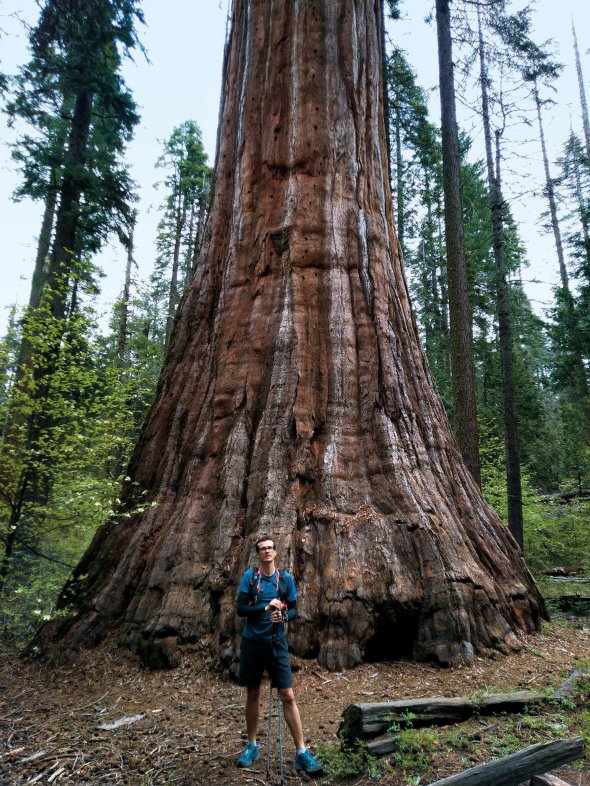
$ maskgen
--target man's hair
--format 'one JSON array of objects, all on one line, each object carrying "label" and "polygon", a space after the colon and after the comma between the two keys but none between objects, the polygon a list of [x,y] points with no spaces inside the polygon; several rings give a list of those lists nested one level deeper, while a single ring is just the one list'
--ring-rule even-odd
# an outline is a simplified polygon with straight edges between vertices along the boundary
[{"label": "man's hair", "polygon": [[271,535],[267,534],[261,534],[257,539],[255,543],[255,548],[257,553],[259,550],[259,544],[262,542],[271,540],[273,544],[273,547],[275,547],[275,543],[273,538]]}]

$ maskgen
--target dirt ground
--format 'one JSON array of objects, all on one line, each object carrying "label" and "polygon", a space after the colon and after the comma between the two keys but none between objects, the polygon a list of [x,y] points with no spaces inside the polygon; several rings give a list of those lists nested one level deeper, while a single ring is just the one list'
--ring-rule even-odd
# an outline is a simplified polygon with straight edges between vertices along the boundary
[{"label": "dirt ground", "polygon": [[[269,688],[263,687],[259,738],[263,755],[253,768],[239,771],[234,764],[244,742],[243,689],[210,672],[206,651],[186,651],[181,666],[174,671],[154,672],[144,669],[131,654],[106,642],[97,649],[84,651],[64,667],[53,668],[42,662],[5,657],[0,667],[0,783],[111,786],[216,786],[265,784],[266,716]],[[523,689],[542,690],[559,685],[582,661],[590,662],[590,621],[551,622],[540,634],[523,639],[523,650],[517,655],[479,658],[469,667],[442,669],[434,665],[406,662],[366,664],[345,673],[327,673],[314,662],[297,663],[294,685],[307,739],[313,750],[322,744],[338,744],[336,733],[343,711],[350,703],[432,696],[452,696]],[[444,751],[432,758],[421,774],[402,772],[399,767],[381,766],[382,785],[426,784],[497,756],[503,721],[472,720],[469,749]],[[590,786],[590,758],[555,773],[576,786]],[[295,786],[303,782],[293,768],[293,745],[285,731],[285,783]],[[377,782],[368,774],[361,773],[347,781],[355,786]],[[531,744],[523,730],[511,746]],[[555,737],[572,736],[571,723],[566,734],[555,724]],[[114,728],[103,728],[123,718],[134,720]],[[342,782],[327,774],[318,784]],[[520,726],[510,719],[513,738]]]}]

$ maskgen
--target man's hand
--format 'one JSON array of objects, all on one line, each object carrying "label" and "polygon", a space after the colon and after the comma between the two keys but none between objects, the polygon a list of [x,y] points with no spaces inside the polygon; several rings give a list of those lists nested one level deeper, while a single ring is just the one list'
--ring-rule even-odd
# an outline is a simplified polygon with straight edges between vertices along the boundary
[{"label": "man's hand", "polygon": [[265,608],[265,611],[271,611],[271,615],[270,620],[274,623],[283,623],[282,606],[281,602],[278,598],[274,598]]}]

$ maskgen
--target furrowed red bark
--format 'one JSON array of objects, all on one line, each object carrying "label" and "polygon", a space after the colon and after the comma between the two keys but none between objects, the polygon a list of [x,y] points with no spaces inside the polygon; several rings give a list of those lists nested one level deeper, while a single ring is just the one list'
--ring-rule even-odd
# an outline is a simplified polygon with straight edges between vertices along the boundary
[{"label": "furrowed red bark", "polygon": [[70,586],[79,613],[58,630],[48,628],[41,637],[66,636],[62,649],[103,637],[122,620],[122,640],[155,665],[176,663],[176,644],[206,639],[227,665],[234,659],[238,632],[235,601],[240,574],[252,563],[252,546],[258,532],[273,531],[282,567],[293,572],[300,594],[298,620],[290,628],[292,650],[338,670],[368,658],[413,657],[468,661],[488,647],[519,648],[518,631],[533,631],[544,611],[542,600],[509,533],[486,504],[460,456],[420,346],[393,228],[382,107],[379,3],[362,0],[294,0],[288,3],[234,2],[231,36],[226,53],[214,195],[195,275],[178,308],[164,371],[131,464],[125,499],[129,509],[139,499],[157,502],[157,507],[109,523],[98,531]]}]

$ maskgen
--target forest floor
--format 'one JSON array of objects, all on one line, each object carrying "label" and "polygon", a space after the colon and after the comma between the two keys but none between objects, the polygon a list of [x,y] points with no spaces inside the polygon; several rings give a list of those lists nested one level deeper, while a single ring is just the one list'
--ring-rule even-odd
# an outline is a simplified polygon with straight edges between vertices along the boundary
[{"label": "forest floor", "polygon": [[[97,649],[83,651],[65,666],[51,667],[44,662],[5,657],[0,666],[0,783],[69,786],[216,786],[265,784],[267,684],[263,687],[260,730],[261,757],[252,769],[239,770],[234,766],[243,744],[243,690],[211,672],[206,653],[186,650],[181,666],[172,671],[148,671],[132,655],[105,642]],[[590,667],[590,620],[569,618],[547,623],[539,634],[525,638],[520,654],[479,658],[470,667],[446,668],[411,662],[369,663],[343,673],[327,673],[314,662],[298,662],[294,685],[307,739],[331,771],[316,784],[380,784],[394,786],[425,784],[538,742],[583,735],[590,744],[589,680],[569,705],[553,703],[534,714],[487,717],[436,729],[411,730],[398,754],[375,760],[360,753],[342,754],[336,734],[343,710],[351,703],[435,696],[470,696],[521,689],[545,691],[557,688],[575,668]],[[554,772],[574,786],[590,786],[590,753],[584,760]],[[304,783],[294,769],[292,743],[285,732],[285,781],[290,786]],[[111,729],[105,727],[124,718],[134,721]]]}]

